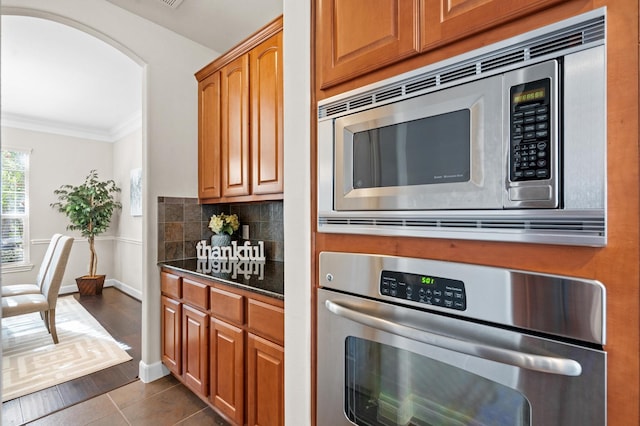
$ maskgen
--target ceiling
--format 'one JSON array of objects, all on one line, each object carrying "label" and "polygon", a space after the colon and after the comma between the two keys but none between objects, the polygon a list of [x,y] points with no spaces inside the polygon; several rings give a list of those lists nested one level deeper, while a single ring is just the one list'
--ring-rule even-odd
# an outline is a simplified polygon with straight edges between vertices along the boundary
[{"label": "ceiling", "polygon": [[[2,90],[0,106],[3,125],[62,134],[111,142],[119,139],[141,125],[142,70],[140,66],[116,49],[96,38],[76,29],[56,22],[34,17],[3,15],[0,30],[0,86]],[[225,52],[282,13],[282,0],[142,0],[105,0],[218,52]],[[179,4],[175,10],[164,2]]]},{"label": "ceiling", "polygon": [[[226,51],[281,14],[283,10],[283,0],[183,0],[179,1],[171,0],[106,0],[116,5],[221,53]],[[179,4],[175,9],[166,4]]]}]

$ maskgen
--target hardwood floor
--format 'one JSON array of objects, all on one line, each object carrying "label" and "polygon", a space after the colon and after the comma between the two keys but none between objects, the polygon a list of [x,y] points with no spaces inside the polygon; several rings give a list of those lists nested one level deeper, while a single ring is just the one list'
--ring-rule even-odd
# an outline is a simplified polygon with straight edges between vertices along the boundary
[{"label": "hardwood floor", "polygon": [[132,360],[65,383],[48,388],[41,391],[8,401],[2,404],[2,425],[18,425],[26,423],[51,413],[116,389],[137,379],[141,352],[141,302],[112,287],[104,288],[102,296],[74,296],[101,324],[116,340],[127,345],[127,350]]}]

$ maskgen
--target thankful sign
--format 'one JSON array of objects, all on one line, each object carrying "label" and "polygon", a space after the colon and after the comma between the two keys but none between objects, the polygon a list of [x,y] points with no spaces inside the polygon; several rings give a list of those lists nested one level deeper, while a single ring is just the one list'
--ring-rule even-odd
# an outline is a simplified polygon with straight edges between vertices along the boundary
[{"label": "thankful sign", "polygon": [[252,246],[250,241],[245,241],[243,245],[238,245],[236,241],[232,241],[230,246],[209,246],[206,240],[201,240],[196,245],[196,254],[198,259],[223,260],[250,261],[265,261],[264,248],[264,241],[258,241],[257,246]]}]

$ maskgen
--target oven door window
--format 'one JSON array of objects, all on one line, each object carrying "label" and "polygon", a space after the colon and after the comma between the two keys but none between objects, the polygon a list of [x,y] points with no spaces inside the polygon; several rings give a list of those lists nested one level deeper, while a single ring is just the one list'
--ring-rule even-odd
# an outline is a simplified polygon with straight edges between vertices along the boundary
[{"label": "oven door window", "polygon": [[346,416],[357,425],[377,426],[410,425],[420,426],[433,425],[475,425],[530,425],[530,407],[523,395],[514,390],[463,370],[418,354],[390,346],[355,337],[347,337],[345,344],[345,393],[344,407]]}]

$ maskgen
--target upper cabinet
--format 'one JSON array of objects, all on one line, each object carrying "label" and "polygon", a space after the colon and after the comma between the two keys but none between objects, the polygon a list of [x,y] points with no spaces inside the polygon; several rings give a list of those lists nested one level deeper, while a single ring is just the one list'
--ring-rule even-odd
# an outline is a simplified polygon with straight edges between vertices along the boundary
[{"label": "upper cabinet", "polygon": [[221,126],[222,132],[220,137],[222,165],[222,197],[250,195],[249,172],[249,80],[248,55],[242,55],[224,67],[221,72],[221,88],[222,94],[221,107],[222,111],[221,118]]},{"label": "upper cabinet", "polygon": [[419,0],[318,0],[319,9],[318,13],[317,38],[322,84],[322,88],[329,87],[416,54],[419,52]]},{"label": "upper cabinet", "polygon": [[204,203],[251,201],[283,199],[283,132],[282,17],[279,17],[239,45],[196,73],[199,91],[199,200]]},{"label": "upper cabinet", "polygon": [[460,0],[453,1],[435,0],[317,0],[317,29],[316,40],[321,89],[325,89],[418,54],[455,41],[562,1],[558,0]]},{"label": "upper cabinet", "polygon": [[565,0],[461,0],[455,1],[433,0],[421,0],[420,20],[421,24],[421,50],[425,51],[457,40],[504,23],[519,17],[531,14],[535,11]]},{"label": "upper cabinet", "polygon": [[251,50],[249,57],[249,73],[251,77],[250,95],[251,103],[251,127],[252,189],[254,194],[283,193],[283,187],[283,76],[282,31]]},{"label": "upper cabinet", "polygon": [[219,140],[221,131],[220,88],[220,73],[216,72],[199,82],[199,146],[199,175],[199,199],[221,198],[221,177],[220,144],[213,141]]}]

